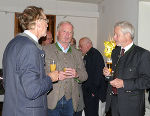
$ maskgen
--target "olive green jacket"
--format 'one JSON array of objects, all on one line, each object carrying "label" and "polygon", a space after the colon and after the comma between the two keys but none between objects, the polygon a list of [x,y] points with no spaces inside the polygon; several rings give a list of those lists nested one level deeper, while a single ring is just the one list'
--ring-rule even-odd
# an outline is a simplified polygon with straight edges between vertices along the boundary
[{"label": "olive green jacket", "polygon": [[[79,77],[78,76],[78,80],[80,80],[80,82],[87,80],[87,76],[88,78],[86,71],[83,61],[81,52],[74,48],[75,47],[70,47],[67,53],[62,52],[62,51],[56,43],[55,44],[47,45],[49,46],[44,46],[43,49],[45,52],[46,71],[46,73],[48,73],[50,72],[50,64],[51,60],[55,60],[56,62],[56,70],[61,71],[63,71],[66,67],[70,68],[74,68],[77,72]],[[53,83],[53,90],[49,92],[48,97],[47,95],[48,101],[48,107],[49,109],[53,109],[56,107],[57,103],[63,96],[68,96],[66,95],[65,94],[66,89],[70,94],[69,94],[72,99],[74,111],[77,111],[79,104],[80,97],[82,97],[83,96],[79,94],[80,87],[77,81],[73,78],[70,79],[60,80],[57,82]]]}]

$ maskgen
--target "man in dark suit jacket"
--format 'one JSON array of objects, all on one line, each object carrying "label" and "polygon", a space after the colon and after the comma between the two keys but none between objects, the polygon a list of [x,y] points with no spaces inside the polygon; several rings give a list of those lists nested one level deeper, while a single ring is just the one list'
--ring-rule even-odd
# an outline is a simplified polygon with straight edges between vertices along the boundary
[{"label": "man in dark suit jacket", "polygon": [[[112,116],[144,116],[145,108],[145,89],[149,88],[150,86],[150,70],[149,72],[150,66],[150,52],[138,46],[137,46],[133,43],[134,33],[134,27],[129,22],[123,21],[122,22],[118,22],[114,27],[114,39],[116,43],[117,47],[113,50],[112,55],[112,69],[114,72],[110,79],[110,84],[108,87],[108,91],[106,101],[106,113],[109,109],[110,106],[111,108]],[[110,72],[109,72],[108,68],[105,67],[103,71],[104,75],[106,76],[110,76]],[[124,48],[125,52],[121,56],[121,50],[122,52]]]},{"label": "man in dark suit jacket", "polygon": [[47,24],[46,20],[46,16],[43,12],[43,10],[44,9],[33,6],[28,6],[24,11],[19,17],[19,18],[21,25],[25,31],[17,36],[9,42],[4,52],[3,59],[3,76],[5,92],[4,99],[2,115],[5,116],[47,116],[47,92],[51,90],[52,88],[52,82],[58,80],[58,71],[56,71],[52,73],[50,73],[46,76],[44,68],[44,52],[41,48],[41,47],[38,43],[38,39],[41,37],[46,35]]},{"label": "man in dark suit jacket", "polygon": [[[84,37],[80,39],[79,43],[79,47],[81,51],[84,55],[84,61],[87,73],[88,73],[88,77],[87,81],[86,81],[82,84],[83,94],[84,101],[85,105],[84,112],[85,112],[85,116],[98,116],[99,106],[99,98],[101,103],[104,102],[105,102],[106,95],[106,91],[107,85],[105,79],[103,75],[104,62],[103,58],[101,54],[97,49],[93,48],[93,47],[92,43],[90,39],[86,37]],[[101,107],[100,108],[101,110]]]}]

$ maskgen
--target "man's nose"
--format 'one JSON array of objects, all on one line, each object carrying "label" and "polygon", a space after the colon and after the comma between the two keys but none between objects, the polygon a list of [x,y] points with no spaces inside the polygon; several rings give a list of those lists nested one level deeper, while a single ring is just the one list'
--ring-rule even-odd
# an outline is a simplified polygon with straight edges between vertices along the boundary
[{"label": "man's nose", "polygon": [[69,36],[71,34],[68,32],[66,32],[66,36]]}]

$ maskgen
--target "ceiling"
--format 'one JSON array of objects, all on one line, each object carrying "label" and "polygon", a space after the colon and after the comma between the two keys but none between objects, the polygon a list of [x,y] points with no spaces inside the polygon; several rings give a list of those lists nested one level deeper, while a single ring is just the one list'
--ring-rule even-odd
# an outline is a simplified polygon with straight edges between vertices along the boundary
[{"label": "ceiling", "polygon": [[57,0],[60,1],[66,1],[75,2],[86,3],[90,3],[97,4],[103,1],[104,0]]}]

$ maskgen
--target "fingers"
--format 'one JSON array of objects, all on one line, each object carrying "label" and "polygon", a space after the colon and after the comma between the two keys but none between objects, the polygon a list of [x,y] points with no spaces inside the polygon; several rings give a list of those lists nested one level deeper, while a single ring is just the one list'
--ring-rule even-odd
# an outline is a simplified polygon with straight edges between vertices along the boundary
[{"label": "fingers", "polygon": [[64,80],[66,77],[65,72],[61,71],[59,73],[59,80]]},{"label": "fingers", "polygon": [[65,68],[65,72],[66,78],[70,78],[77,77],[77,73],[75,69],[69,68]]},{"label": "fingers", "polygon": [[112,85],[114,87],[119,88],[123,88],[124,86],[123,80],[121,79],[115,78],[117,79],[115,79],[111,81],[110,80],[110,85]]},{"label": "fingers", "polygon": [[53,83],[54,82],[59,80],[63,80],[68,78],[72,78],[77,76],[77,73],[75,69],[69,68],[65,68],[65,71],[58,71],[60,72],[56,71],[51,72],[48,74],[51,78]]},{"label": "fingers", "polygon": [[54,82],[58,81],[59,78],[57,77],[59,77],[58,72],[59,71],[55,71],[51,72],[47,75],[51,78],[52,82]]},{"label": "fingers", "polygon": [[108,68],[106,66],[105,68],[104,66],[103,71],[104,76],[110,76],[110,72]]}]

